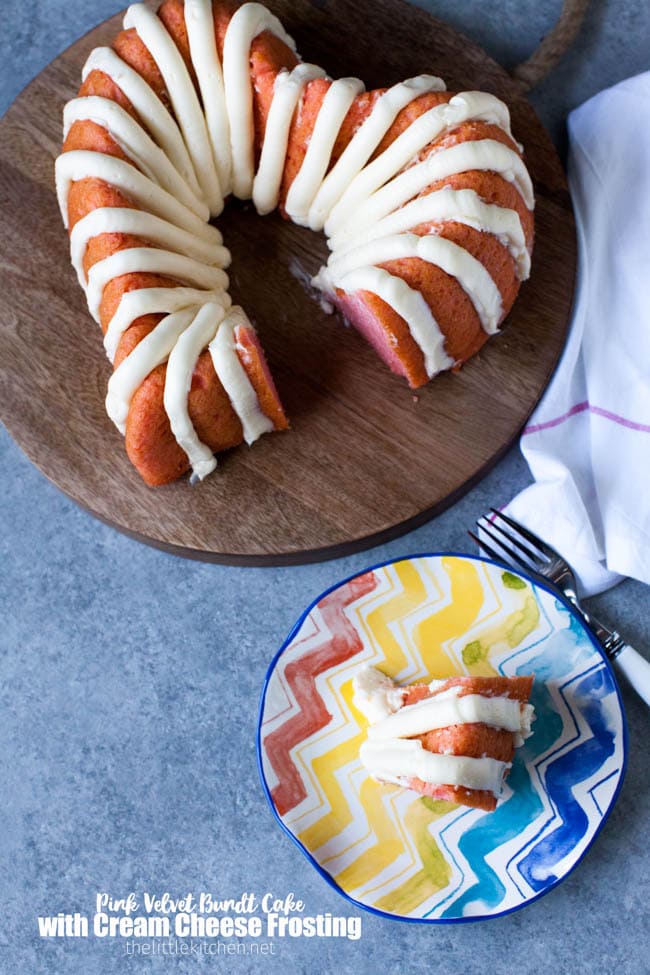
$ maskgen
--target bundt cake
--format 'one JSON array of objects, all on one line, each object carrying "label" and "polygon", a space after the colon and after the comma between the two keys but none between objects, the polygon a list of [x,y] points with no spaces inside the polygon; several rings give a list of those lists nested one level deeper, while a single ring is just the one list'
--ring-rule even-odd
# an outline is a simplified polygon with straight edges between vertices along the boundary
[{"label": "bundt cake", "polygon": [[531,733],[534,709],[529,702],[534,677],[455,677],[401,687],[374,667],[368,666],[355,675],[353,704],[369,721],[368,734],[360,749],[361,761],[373,777],[410,789],[421,795],[490,811],[495,809],[516,750]]},{"label": "bundt cake", "polygon": [[161,485],[189,471],[200,480],[216,466],[214,453],[289,426],[255,332],[243,309],[231,305],[226,271],[231,257],[211,219],[219,215],[229,194],[253,202],[260,215],[279,207],[285,218],[327,234],[332,255],[314,281],[395,371],[416,388],[444,369],[460,366],[499,328],[529,270],[533,236],[533,192],[519,147],[510,132],[508,108],[494,96],[478,92],[448,93],[439,78],[422,75],[388,88],[366,92],[357,78],[330,80],[321,68],[300,62],[293,42],[276,17],[258,2],[238,5],[227,0],[164,0],[156,14],[142,3],[130,6],[112,47],[96,48],[87,59],[78,95],[64,107],[64,147],[56,162],[57,195],[64,222],[69,230],[72,260],[92,314],[102,327],[106,352],[114,367],[106,400],[108,414],[125,437],[128,456],[148,485]]}]

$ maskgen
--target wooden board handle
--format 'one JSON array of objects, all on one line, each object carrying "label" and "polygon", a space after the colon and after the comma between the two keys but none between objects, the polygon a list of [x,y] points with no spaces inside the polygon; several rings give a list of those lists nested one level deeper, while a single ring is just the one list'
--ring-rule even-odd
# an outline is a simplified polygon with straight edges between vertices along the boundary
[{"label": "wooden board handle", "polygon": [[539,46],[529,58],[515,67],[511,73],[513,78],[519,82],[526,91],[533,88],[543,80],[554,66],[558,63],[571,46],[582,25],[589,0],[564,0],[560,16],[555,26],[542,40]]}]

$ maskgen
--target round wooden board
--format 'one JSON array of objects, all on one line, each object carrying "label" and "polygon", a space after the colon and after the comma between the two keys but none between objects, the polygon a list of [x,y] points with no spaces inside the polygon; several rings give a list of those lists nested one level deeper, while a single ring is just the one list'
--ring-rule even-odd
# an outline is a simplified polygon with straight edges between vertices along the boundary
[{"label": "round wooden board", "polygon": [[298,563],[342,555],[385,541],[421,523],[454,501],[484,474],[513,441],[541,395],[563,346],[572,299],[576,252],[572,212],[560,161],[537,117],[504,70],[466,38],[402,0],[298,0],[270,0],[269,5],[293,35],[304,60],[324,65],[332,77],[358,75],[370,89],[425,72],[442,75],[451,90],[486,89],[510,104],[515,135],[524,145],[537,192],[536,239],[532,278],[526,283],[502,333],[457,375],[443,374],[414,396],[402,380],[392,375],[360,336],[323,311],[304,283],[326,258],[325,238],[272,216],[258,219],[251,206],[231,202],[218,222],[234,258],[230,272],[232,299],[244,305],[258,329],[293,430],[263,438],[251,450],[243,446],[220,457],[219,470],[195,488],[185,479],[164,488],[148,489],[128,462],[120,438],[104,411],[104,398],[110,367],[72,270],[54,191],[53,160],[60,150],[62,105],[77,92],[83,63],[93,47],[109,43],[121,27],[121,16],[114,17],[74,44],[27,87],[0,123],[0,209],[3,231],[0,253],[0,410],[3,423],[32,461],[64,492],[103,521],[142,541],[189,557],[247,565]]}]

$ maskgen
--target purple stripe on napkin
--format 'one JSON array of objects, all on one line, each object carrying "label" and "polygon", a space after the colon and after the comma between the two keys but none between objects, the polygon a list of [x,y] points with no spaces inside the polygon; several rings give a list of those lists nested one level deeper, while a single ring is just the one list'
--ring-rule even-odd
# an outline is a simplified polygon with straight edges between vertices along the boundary
[{"label": "purple stripe on napkin", "polygon": [[570,418],[580,413],[588,411],[595,415],[601,416],[627,428],[640,432],[650,433],[650,426],[633,421],[600,407],[591,405],[587,400],[575,405],[562,415],[551,420],[527,426],[523,431],[523,435],[528,435],[558,426]]}]

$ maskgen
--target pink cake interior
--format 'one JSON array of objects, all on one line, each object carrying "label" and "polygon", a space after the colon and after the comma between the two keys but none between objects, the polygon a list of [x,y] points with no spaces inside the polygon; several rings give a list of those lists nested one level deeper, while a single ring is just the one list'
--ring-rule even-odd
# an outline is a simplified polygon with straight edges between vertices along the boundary
[{"label": "pink cake interior", "polygon": [[365,338],[384,362],[395,374],[408,378],[405,368],[394,347],[390,343],[386,332],[380,322],[367,306],[361,294],[356,293],[351,295],[343,294],[338,294],[331,296],[333,301],[346,318]]}]

